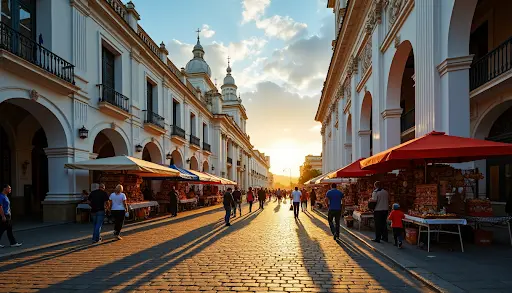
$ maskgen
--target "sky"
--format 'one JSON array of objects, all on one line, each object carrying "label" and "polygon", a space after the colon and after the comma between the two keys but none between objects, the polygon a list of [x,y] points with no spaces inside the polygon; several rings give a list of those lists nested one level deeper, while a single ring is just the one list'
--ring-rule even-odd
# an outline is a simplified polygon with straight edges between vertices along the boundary
[{"label": "sky", "polygon": [[320,123],[313,121],[332,53],[331,42],[334,36],[334,17],[331,9],[326,8],[326,0],[132,0],[141,17],[140,24],[156,43],[164,42],[169,52],[169,57],[178,68],[184,67],[192,57],[192,49],[196,42],[198,27],[205,52],[205,59],[212,69],[212,80],[217,79],[219,89],[226,74],[227,58],[231,58],[232,73],[248,115],[247,130],[255,147],[271,157],[271,173],[288,175],[290,167],[293,176],[299,176],[299,168],[307,154],[320,155],[322,148]]}]

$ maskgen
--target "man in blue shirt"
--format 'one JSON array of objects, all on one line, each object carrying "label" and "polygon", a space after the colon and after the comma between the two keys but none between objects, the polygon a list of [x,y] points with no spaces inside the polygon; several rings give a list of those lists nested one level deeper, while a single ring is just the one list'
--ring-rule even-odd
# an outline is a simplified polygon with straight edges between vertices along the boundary
[{"label": "man in blue shirt", "polygon": [[[10,203],[9,199],[7,195],[11,192],[11,187],[7,184],[2,185],[2,191],[0,194],[0,216],[1,220],[0,225],[0,240],[5,230],[7,231],[7,235],[9,239],[11,247],[18,247],[23,244],[17,242],[14,237],[12,229],[11,212]],[[4,247],[3,245],[0,245],[0,249]]]},{"label": "man in blue shirt", "polygon": [[[329,206],[328,215],[328,220],[330,228],[335,240],[339,239],[340,221],[342,210],[342,198],[344,197],[343,193],[336,188],[336,184],[332,183],[331,189],[326,194],[325,204]],[[333,222],[334,219],[334,224]]]}]

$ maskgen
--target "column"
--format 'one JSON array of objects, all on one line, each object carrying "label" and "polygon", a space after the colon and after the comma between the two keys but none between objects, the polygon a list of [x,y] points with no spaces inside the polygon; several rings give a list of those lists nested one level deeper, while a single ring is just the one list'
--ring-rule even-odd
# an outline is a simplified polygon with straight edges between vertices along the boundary
[{"label": "column", "polygon": [[[438,130],[442,129],[442,101],[440,93],[440,79],[436,67],[437,54],[441,51],[440,30],[440,18],[442,3],[438,0],[417,0],[415,3],[416,19],[416,32],[415,63],[415,75],[416,79],[415,94],[416,123],[415,134],[417,138],[433,130]],[[462,106],[461,104],[458,112],[464,112],[469,113],[469,98]],[[469,135],[469,114],[467,114],[467,127]],[[466,123],[466,121],[461,121],[458,123]],[[468,85],[468,78],[465,84]],[[456,97],[449,96],[449,99]],[[464,109],[467,104],[467,111]]]},{"label": "column", "polygon": [[231,168],[230,177],[233,181],[236,181],[236,169],[237,171],[236,162],[237,158],[236,157],[235,149],[235,145],[231,139],[231,149],[230,156],[232,159],[232,164]]},{"label": "column", "polygon": [[401,140],[400,136],[401,132],[400,119],[403,109],[399,108],[400,109],[389,109],[382,112],[383,123],[384,129],[383,134],[384,136],[380,138],[385,142],[383,146],[385,150],[400,144]]},{"label": "column", "polygon": [[356,72],[353,72],[351,79],[351,87],[352,95],[351,93],[352,98],[351,105],[352,127],[352,157],[350,163],[360,158],[359,147],[360,149],[359,143],[359,139],[358,134],[360,127],[359,128],[360,120],[359,116],[360,111],[359,102],[359,96],[356,89],[357,85],[356,78]]},{"label": "column", "polygon": [[372,136],[375,138],[373,146],[373,153],[377,153],[386,149],[384,141],[385,136],[383,128],[384,128],[384,122],[380,113],[386,109],[385,104],[386,74],[384,68],[384,58],[380,51],[380,45],[385,36],[385,25],[379,22],[371,37],[372,37],[372,77],[371,79],[373,84],[372,101],[372,123],[373,121],[372,130]]},{"label": "column", "polygon": [[352,162],[352,144],[350,143],[346,143],[344,144],[345,156],[345,162],[344,167]]},{"label": "column", "polygon": [[359,158],[368,158],[370,155],[370,149],[371,131],[369,130],[361,130],[358,132],[359,148],[359,154],[360,154]]}]

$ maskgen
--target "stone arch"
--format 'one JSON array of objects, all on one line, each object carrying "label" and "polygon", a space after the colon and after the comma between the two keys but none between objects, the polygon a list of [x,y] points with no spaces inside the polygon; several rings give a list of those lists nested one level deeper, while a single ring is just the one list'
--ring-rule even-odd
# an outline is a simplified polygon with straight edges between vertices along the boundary
[{"label": "stone arch", "polygon": [[411,52],[414,50],[410,41],[406,40],[401,43],[396,50],[389,70],[387,91],[386,100],[386,109],[396,109],[400,108],[400,101],[402,81],[403,76],[407,61]]},{"label": "stone arch", "polygon": [[471,28],[473,17],[477,4],[478,0],[454,0],[454,4],[452,9],[447,37],[447,57],[457,57],[469,55],[469,47]]},{"label": "stone arch", "polygon": [[[161,164],[163,158],[163,154],[162,150],[157,142],[154,141],[150,141],[142,145],[144,146],[142,157],[142,158],[148,161],[150,161],[154,163]],[[147,157],[145,156],[149,156],[149,160]]]},{"label": "stone arch", "polygon": [[346,141],[347,143],[351,143],[352,141],[352,116],[350,113],[347,117],[346,128]]},{"label": "stone arch", "polygon": [[183,157],[179,150],[175,150],[171,153],[172,159],[172,163],[176,166],[182,168],[183,168]]},{"label": "stone arch", "polygon": [[48,144],[49,148],[66,147],[73,145],[74,136],[69,122],[61,109],[45,97],[35,91],[21,88],[3,87],[5,88],[0,88],[0,103],[6,102],[17,106],[25,110],[33,116],[39,123],[48,135]]},{"label": "stone arch", "polygon": [[190,169],[192,170],[199,171],[199,164],[197,158],[194,156],[193,155],[190,159]]},{"label": "stone arch", "polygon": [[202,172],[210,172],[209,162],[206,159],[203,163],[202,168]]},{"label": "stone arch", "polygon": [[506,111],[512,106],[512,96],[508,96],[505,100],[498,100],[489,107],[484,112],[477,121],[473,130],[472,137],[479,139],[484,139],[488,136],[491,129],[497,119]]},{"label": "stone arch", "polygon": [[125,133],[119,128],[111,129],[111,124],[105,123],[99,123],[93,127],[90,133],[91,142],[92,142],[91,148],[91,152],[96,153],[102,148],[97,144],[101,142],[97,142],[97,138],[104,135],[112,145],[113,151],[116,156],[126,155],[130,155],[129,146],[128,140]]},{"label": "stone arch", "polygon": [[372,108],[372,96],[370,92],[366,92],[363,98],[362,105],[361,103],[360,122],[360,130],[371,130],[372,128],[371,122]]}]

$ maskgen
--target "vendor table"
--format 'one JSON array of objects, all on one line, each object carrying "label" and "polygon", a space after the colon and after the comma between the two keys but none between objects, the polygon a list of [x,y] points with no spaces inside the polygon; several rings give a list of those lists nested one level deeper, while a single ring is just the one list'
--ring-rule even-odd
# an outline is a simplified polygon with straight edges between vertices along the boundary
[{"label": "vendor table", "polygon": [[512,234],[510,222],[512,221],[512,216],[487,217],[486,217],[485,217],[463,216],[463,218],[467,220],[468,222],[472,223],[475,229],[479,229],[482,224],[487,224],[492,226],[499,225],[507,225],[511,247],[512,245]]},{"label": "vendor table", "polygon": [[139,209],[146,208],[150,207],[148,208],[156,207],[158,214],[158,209],[159,205],[157,201],[143,201],[145,202],[140,202],[128,203],[128,207],[129,211],[132,211],[133,218],[133,220],[137,220],[138,218],[136,215],[133,211]]},{"label": "vendor table", "polygon": [[352,215],[352,216],[358,223],[358,230],[361,230],[361,224],[362,220],[368,221],[373,220],[374,216],[373,214],[366,213],[362,213],[359,211],[354,211]]},{"label": "vendor table", "polygon": [[[81,214],[79,214],[79,211],[82,210],[87,210],[89,213],[91,209],[91,206],[89,204],[85,203],[79,203],[76,208],[76,215],[80,216],[80,220],[81,218]],[[88,217],[88,220],[90,223],[91,219],[90,214]],[[78,216],[77,218],[77,222],[79,222],[78,220]],[[81,220],[80,222],[82,222]]]},{"label": "vendor table", "polygon": [[179,203],[181,207],[181,210],[184,210],[184,207],[182,206],[188,206],[192,207],[196,205],[197,205],[197,198],[193,198],[189,199],[185,199],[181,200],[180,198]]},{"label": "vendor table", "polygon": [[[426,219],[424,218],[411,216],[406,214],[403,221],[414,224],[419,226],[418,241],[418,246],[420,242],[420,236],[422,232],[427,234],[427,251],[430,252],[430,235],[432,232],[437,233],[441,233],[458,235],[459,237],[462,252],[464,252],[463,242],[462,241],[460,225],[467,225],[466,219]],[[458,229],[458,232],[449,231],[441,229],[442,225],[457,225]],[[422,231],[422,227],[427,228],[427,231]],[[432,231],[431,226],[435,226]]]}]

